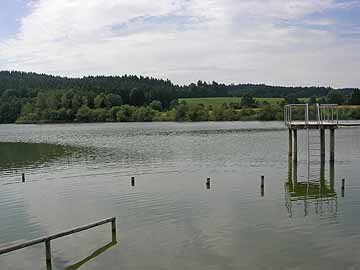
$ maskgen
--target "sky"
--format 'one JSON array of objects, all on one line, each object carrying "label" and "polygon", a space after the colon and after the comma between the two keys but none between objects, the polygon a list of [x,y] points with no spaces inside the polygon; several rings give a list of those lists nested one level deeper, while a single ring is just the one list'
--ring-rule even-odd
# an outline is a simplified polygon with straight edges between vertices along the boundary
[{"label": "sky", "polygon": [[215,81],[226,83],[262,83],[274,85],[299,86],[360,87],[360,0],[155,0],[0,0],[0,70],[13,70],[30,71],[72,77],[79,77],[89,75],[117,75],[130,74],[169,79],[178,84],[187,84],[201,80],[210,82]]}]

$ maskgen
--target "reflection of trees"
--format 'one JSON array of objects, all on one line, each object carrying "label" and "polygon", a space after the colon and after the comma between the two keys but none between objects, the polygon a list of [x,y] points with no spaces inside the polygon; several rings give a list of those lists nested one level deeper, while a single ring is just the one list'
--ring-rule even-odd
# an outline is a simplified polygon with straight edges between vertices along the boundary
[{"label": "reflection of trees", "polygon": [[305,216],[310,215],[312,210],[313,210],[316,215],[327,215],[336,216],[337,212],[337,194],[334,188],[334,162],[330,162],[330,181],[326,181],[325,176],[325,163],[319,163],[320,167],[319,175],[318,179],[314,179],[311,181],[304,179],[299,181],[298,176],[298,163],[289,159],[288,168],[288,180],[285,184],[285,197],[286,205],[290,218],[294,216],[295,209],[300,205],[302,205]]},{"label": "reflection of trees", "polygon": [[23,167],[37,165],[46,163],[56,159],[71,155],[76,149],[72,147],[68,147],[57,145],[46,144],[18,143],[4,143],[0,142],[0,170],[6,170],[14,168],[21,168]]}]

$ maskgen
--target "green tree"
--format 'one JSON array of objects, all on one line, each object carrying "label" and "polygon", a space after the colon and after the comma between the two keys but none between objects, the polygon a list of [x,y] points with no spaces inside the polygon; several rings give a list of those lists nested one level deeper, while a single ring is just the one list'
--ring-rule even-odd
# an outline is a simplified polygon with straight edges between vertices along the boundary
[{"label": "green tree", "polygon": [[285,102],[288,104],[299,104],[301,103],[299,99],[294,95],[293,94],[291,95],[287,95],[285,98]]},{"label": "green tree", "polygon": [[149,105],[151,109],[152,108],[154,110],[158,111],[162,111],[162,103],[160,101],[156,100],[152,101]]},{"label": "green tree", "polygon": [[90,122],[91,118],[91,111],[89,107],[84,105],[78,110],[78,111],[76,115],[76,121],[79,122]]},{"label": "green tree", "polygon": [[46,98],[45,94],[43,92],[39,92],[36,99],[36,105],[35,105],[37,109],[42,110],[46,109],[47,105]]},{"label": "green tree", "polygon": [[[81,107],[83,103],[83,99],[79,94],[75,94],[72,99],[71,103],[72,107],[73,110],[76,111]],[[87,103],[86,103],[83,105],[87,105]]]},{"label": "green tree", "polygon": [[22,108],[22,115],[26,115],[34,112],[34,108],[32,104],[33,103],[27,102]]},{"label": "green tree", "polygon": [[312,96],[309,100],[309,104],[316,104],[317,102],[317,101],[316,97]]},{"label": "green tree", "polygon": [[188,106],[184,104],[179,104],[181,105],[176,106],[175,110],[176,110],[175,116],[175,120],[178,121],[185,121],[187,116]]},{"label": "green tree", "polygon": [[128,105],[123,105],[119,111],[117,113],[117,121],[122,122],[129,122],[134,121],[134,117],[133,116],[136,109],[135,107]]},{"label": "green tree", "polygon": [[60,106],[61,101],[59,96],[55,93],[52,93],[46,97],[46,107],[52,110],[57,110]]},{"label": "green tree", "polygon": [[133,117],[134,120],[138,122],[149,122],[153,121],[153,119],[156,113],[157,112],[148,107],[137,107],[135,111]]},{"label": "green tree", "polygon": [[349,100],[349,104],[354,105],[360,105],[360,90],[358,89],[354,89],[351,95]]},{"label": "green tree", "polygon": [[145,102],[145,94],[143,90],[142,89],[134,88],[131,91],[129,96],[130,104],[136,106],[143,106]]},{"label": "green tree", "polygon": [[334,104],[343,104],[346,98],[346,97],[341,91],[337,90],[331,90],[328,94],[326,99],[327,101],[327,103]]},{"label": "green tree", "polygon": [[106,94],[102,93],[98,95],[97,95],[94,100],[94,107],[97,108],[104,108],[105,106],[105,95]]},{"label": "green tree", "polygon": [[114,106],[121,106],[123,103],[121,96],[117,94],[107,94],[105,97],[104,103],[107,108],[110,108]]},{"label": "green tree", "polygon": [[256,107],[256,100],[253,98],[254,97],[248,94],[247,94],[243,96],[241,100],[241,107],[244,108],[251,108]]},{"label": "green tree", "polygon": [[190,107],[186,113],[186,119],[192,121],[207,121],[209,117],[209,115],[204,106],[202,105],[196,105],[194,106],[190,106]]}]

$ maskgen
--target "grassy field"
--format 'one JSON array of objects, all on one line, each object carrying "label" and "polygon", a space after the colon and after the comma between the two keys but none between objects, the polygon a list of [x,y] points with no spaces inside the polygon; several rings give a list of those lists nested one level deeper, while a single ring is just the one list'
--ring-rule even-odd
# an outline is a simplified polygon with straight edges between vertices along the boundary
[{"label": "grassy field", "polygon": [[[190,105],[193,105],[202,104],[206,106],[212,105],[210,106],[214,107],[220,106],[225,103],[227,103],[225,104],[234,103],[240,103],[241,101],[241,97],[217,97],[215,98],[183,98],[179,99],[179,103],[183,101]],[[282,98],[255,98],[257,102],[262,103],[265,101],[272,105],[275,104],[279,103],[285,99]]]}]

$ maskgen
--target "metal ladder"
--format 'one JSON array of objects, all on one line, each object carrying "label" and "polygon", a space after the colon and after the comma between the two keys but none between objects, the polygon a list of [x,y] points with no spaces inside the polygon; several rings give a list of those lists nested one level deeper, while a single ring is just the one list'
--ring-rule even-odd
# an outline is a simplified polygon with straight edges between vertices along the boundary
[{"label": "metal ladder", "polygon": [[[322,120],[321,119],[320,108],[319,104],[316,104],[315,120],[317,123],[318,128],[314,129],[314,128],[311,129],[309,125],[307,125],[307,155],[307,178],[308,182],[315,183],[319,183],[320,185],[321,166],[320,162],[321,158],[321,141],[320,137]],[[306,111],[306,120],[308,124],[310,121],[309,116],[309,107],[307,104]]]}]

